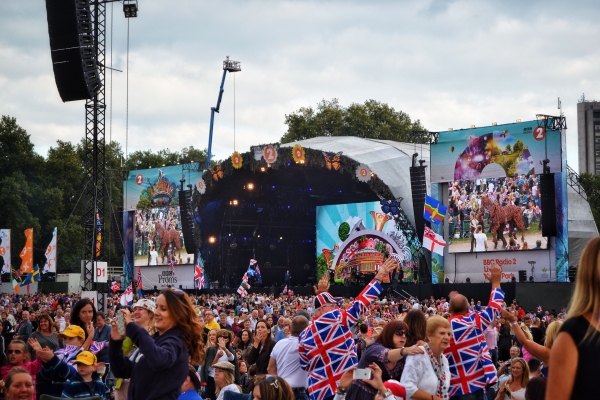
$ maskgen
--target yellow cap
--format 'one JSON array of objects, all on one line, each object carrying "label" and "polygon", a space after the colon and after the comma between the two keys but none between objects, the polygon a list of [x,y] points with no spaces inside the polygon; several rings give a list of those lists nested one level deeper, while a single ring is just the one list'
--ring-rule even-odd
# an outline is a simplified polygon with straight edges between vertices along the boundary
[{"label": "yellow cap", "polygon": [[90,366],[91,365],[95,365],[97,360],[95,355],[92,353],[88,351],[81,351],[77,356],[75,362],[77,364],[79,363]]},{"label": "yellow cap", "polygon": [[57,335],[58,338],[69,337],[78,337],[84,340],[85,340],[85,334],[84,330],[80,327],[76,325],[69,325],[69,326],[65,328],[65,330]]}]

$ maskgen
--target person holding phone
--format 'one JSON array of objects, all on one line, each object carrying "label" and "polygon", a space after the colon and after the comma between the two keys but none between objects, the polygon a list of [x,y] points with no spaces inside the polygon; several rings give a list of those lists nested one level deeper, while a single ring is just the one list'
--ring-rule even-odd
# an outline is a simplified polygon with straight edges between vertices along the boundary
[{"label": "person holding phone", "polygon": [[527,385],[530,379],[529,372],[529,368],[527,363],[523,358],[519,357],[513,359],[510,368],[510,378],[500,387],[496,396],[495,400],[513,399],[518,400],[525,400],[525,394]]}]

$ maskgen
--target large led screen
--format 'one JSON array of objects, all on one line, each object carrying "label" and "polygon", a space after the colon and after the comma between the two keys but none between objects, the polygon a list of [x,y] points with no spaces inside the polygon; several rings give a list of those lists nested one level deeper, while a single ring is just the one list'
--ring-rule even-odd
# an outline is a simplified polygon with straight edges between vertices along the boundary
[{"label": "large led screen", "polygon": [[448,205],[448,214],[446,220],[448,227],[447,243],[449,253],[488,251],[523,250],[538,250],[547,248],[547,240],[541,235],[542,222],[539,175],[533,174],[522,174],[512,178],[492,178],[450,182],[444,203]]}]

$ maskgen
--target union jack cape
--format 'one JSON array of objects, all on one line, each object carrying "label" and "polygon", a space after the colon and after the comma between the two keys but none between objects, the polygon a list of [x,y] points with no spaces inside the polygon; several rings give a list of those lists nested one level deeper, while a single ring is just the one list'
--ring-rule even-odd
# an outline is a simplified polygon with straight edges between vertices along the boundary
[{"label": "union jack cape", "polygon": [[343,373],[358,364],[353,338],[350,327],[356,324],[361,313],[367,312],[368,306],[381,294],[382,288],[378,281],[372,280],[355,299],[347,309],[336,309],[320,315],[312,320],[310,325],[302,332],[299,338],[299,348],[300,366],[309,373],[308,380],[308,389],[310,400],[321,400],[335,395],[337,388],[337,383]]},{"label": "union jack cape", "polygon": [[452,332],[450,344],[444,352],[448,360],[451,377],[449,397],[466,395],[484,389],[487,385],[497,383],[496,370],[490,356],[483,332],[495,318],[499,317],[505,293],[500,289],[495,287],[491,293],[488,306],[480,312],[470,312],[466,315],[454,315],[450,317]]}]

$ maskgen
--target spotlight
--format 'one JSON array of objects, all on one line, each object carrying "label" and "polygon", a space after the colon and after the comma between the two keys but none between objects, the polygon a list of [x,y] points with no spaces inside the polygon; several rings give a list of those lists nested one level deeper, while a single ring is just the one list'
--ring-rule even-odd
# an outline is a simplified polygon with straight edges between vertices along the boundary
[{"label": "spotlight", "polygon": [[471,283],[471,281],[470,277],[467,277],[466,279],[466,283]]},{"label": "spotlight", "polygon": [[211,235],[208,239],[208,243],[211,244],[217,243],[215,242],[217,241],[216,237],[212,236]]},{"label": "spotlight", "polygon": [[283,237],[281,236],[278,238],[281,240],[283,240]]},{"label": "spotlight", "polygon": [[520,118],[515,121],[517,122],[521,122],[522,120]]},{"label": "spotlight", "polygon": [[470,128],[475,128],[475,125],[470,125]]},{"label": "spotlight", "polygon": [[125,18],[133,18],[137,17],[138,8],[138,4],[137,0],[124,0],[123,7]]},{"label": "spotlight", "polygon": [[448,128],[448,131],[453,131],[453,128]]},{"label": "spotlight", "polygon": [[497,126],[497,122],[493,122],[492,125],[493,126]]},{"label": "spotlight", "polygon": [[266,171],[266,167],[265,166],[261,166],[260,169],[261,172],[265,172]]},{"label": "spotlight", "polygon": [[253,190],[254,188],[254,184],[252,183],[248,183],[246,187],[249,190]]},{"label": "spotlight", "polygon": [[231,200],[229,204],[233,206],[237,206],[238,204],[238,200],[236,199],[232,200]]}]

